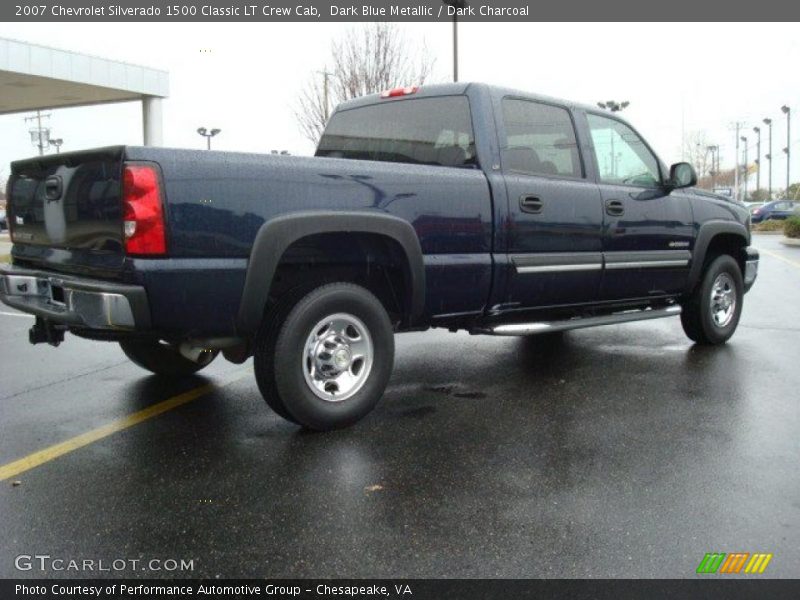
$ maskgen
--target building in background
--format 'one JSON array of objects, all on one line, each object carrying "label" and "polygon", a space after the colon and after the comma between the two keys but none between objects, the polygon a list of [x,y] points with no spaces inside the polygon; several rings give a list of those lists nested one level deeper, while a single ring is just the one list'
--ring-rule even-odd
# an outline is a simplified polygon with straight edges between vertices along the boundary
[{"label": "building in background", "polygon": [[132,101],[140,102],[142,107],[142,136],[144,145],[161,145],[163,140],[161,101],[169,94],[169,74],[165,71],[4,38],[0,38],[0,114],[27,113],[51,109]]}]

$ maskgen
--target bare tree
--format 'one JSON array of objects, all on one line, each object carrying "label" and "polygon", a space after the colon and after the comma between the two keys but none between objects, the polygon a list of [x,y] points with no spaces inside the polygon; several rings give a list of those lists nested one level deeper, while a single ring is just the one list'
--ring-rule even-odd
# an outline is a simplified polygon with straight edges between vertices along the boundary
[{"label": "bare tree", "polygon": [[394,24],[377,22],[358,28],[349,29],[341,38],[332,42],[331,50],[332,62],[331,67],[314,73],[300,93],[295,114],[303,134],[314,143],[318,142],[326,124],[332,107],[346,100],[400,86],[421,85],[430,77],[435,61],[431,59],[425,46],[418,52],[411,51],[404,35]]},{"label": "bare tree", "polygon": [[[752,162],[746,167],[740,164],[735,168],[721,170],[712,177],[710,173],[698,178],[698,187],[709,190],[713,187],[724,188],[734,188],[736,181],[736,170],[738,169],[739,186],[743,188],[744,177],[752,177],[757,171],[758,166]],[[745,201],[760,201],[768,199],[766,190],[752,190]],[[773,193],[774,197],[778,192]]]},{"label": "bare tree", "polygon": [[701,181],[713,170],[712,154],[708,147],[711,145],[704,131],[696,131],[687,135],[684,141],[684,152],[685,160],[694,166],[698,176]]},{"label": "bare tree", "polygon": [[[735,169],[726,169],[719,172],[712,177],[710,173],[702,176],[698,175],[698,187],[710,190],[714,187],[723,188],[733,188],[735,183]],[[740,175],[742,175],[742,171],[740,167]]]}]

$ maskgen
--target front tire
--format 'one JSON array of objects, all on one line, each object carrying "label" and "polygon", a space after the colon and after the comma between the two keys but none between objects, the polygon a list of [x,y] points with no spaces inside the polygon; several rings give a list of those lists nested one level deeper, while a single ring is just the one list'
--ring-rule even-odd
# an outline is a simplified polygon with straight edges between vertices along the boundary
[{"label": "front tire", "polygon": [[179,377],[193,374],[208,366],[216,357],[219,351],[207,351],[202,354],[197,362],[187,359],[173,346],[154,339],[131,339],[119,341],[121,349],[129,359],[137,365],[157,375],[168,377]]},{"label": "front tire", "polygon": [[698,344],[709,345],[716,345],[724,343],[732,336],[736,329],[741,315],[744,293],[743,280],[740,267],[734,258],[728,255],[721,255],[712,260],[706,268],[701,281],[682,306],[681,321],[686,335]]},{"label": "front tire", "polygon": [[390,378],[394,360],[394,335],[389,317],[380,301],[365,288],[350,283],[338,282],[321,286],[311,291],[295,304],[280,323],[261,330],[258,336],[273,335],[274,339],[258,338],[254,358],[256,378],[259,388],[270,406],[279,406],[289,419],[307,428],[321,431],[344,427],[358,421],[371,411],[380,399]]}]

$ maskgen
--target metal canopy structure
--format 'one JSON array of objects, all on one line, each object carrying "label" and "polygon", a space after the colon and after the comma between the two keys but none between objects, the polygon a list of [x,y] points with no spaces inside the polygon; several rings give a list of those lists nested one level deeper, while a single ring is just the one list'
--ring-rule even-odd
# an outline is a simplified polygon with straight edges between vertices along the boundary
[{"label": "metal canopy structure", "polygon": [[162,145],[161,99],[169,95],[169,74],[164,71],[8,39],[0,38],[0,115],[50,109],[130,101],[141,101],[144,145]]}]

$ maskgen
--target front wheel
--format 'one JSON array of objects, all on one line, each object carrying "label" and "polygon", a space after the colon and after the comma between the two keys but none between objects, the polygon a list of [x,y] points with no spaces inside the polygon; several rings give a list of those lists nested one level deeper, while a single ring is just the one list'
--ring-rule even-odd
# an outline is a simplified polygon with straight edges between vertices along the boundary
[{"label": "front wheel", "polygon": [[703,345],[715,345],[724,343],[732,336],[738,325],[742,309],[744,290],[743,281],[740,267],[734,258],[728,255],[722,255],[717,257],[708,264],[700,283],[684,303],[681,319],[685,333],[692,340]]},{"label": "front wheel", "polygon": [[381,398],[392,372],[394,359],[394,337],[390,319],[380,301],[365,288],[350,283],[338,282],[315,288],[296,303],[277,327],[261,328],[260,336],[275,336],[257,340],[254,364],[257,382],[262,394],[271,406],[281,408],[277,412],[310,429],[327,430],[347,426],[357,421],[370,412]]}]

